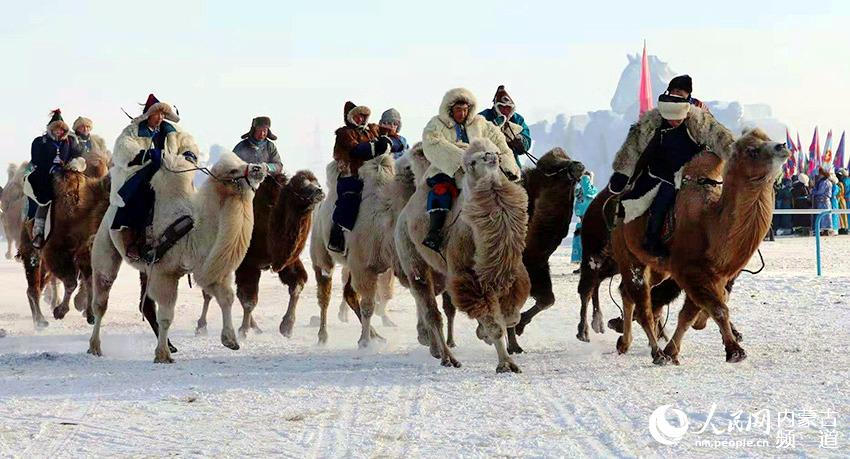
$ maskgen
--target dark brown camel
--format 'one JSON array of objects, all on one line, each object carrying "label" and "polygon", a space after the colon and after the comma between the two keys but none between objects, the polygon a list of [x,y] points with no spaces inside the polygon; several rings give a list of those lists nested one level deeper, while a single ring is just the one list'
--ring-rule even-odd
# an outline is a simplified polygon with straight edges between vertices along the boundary
[{"label": "dark brown camel", "polygon": [[[315,176],[309,171],[303,170],[298,172],[290,179],[281,174],[267,177],[257,190],[254,199],[254,227],[248,252],[236,272],[237,296],[243,308],[244,314],[239,333],[244,337],[250,329],[261,332],[251,314],[258,302],[259,281],[262,270],[269,269],[277,273],[280,281],[288,287],[289,297],[288,307],[279,327],[280,334],[291,337],[294,322],[297,303],[308,276],[299,256],[307,243],[314,207],[324,199],[324,194]],[[206,333],[206,316],[211,298],[205,291],[202,315],[198,320],[196,334]]]},{"label": "dark brown camel", "polygon": [[526,247],[523,253],[523,262],[528,272],[531,282],[531,296],[535,301],[534,305],[522,313],[519,323],[513,328],[508,329],[508,352],[514,354],[523,352],[516,339],[537,314],[551,307],[555,302],[549,266],[549,258],[560,245],[562,240],[567,236],[573,213],[573,207],[575,196],[574,189],[585,169],[582,163],[571,160],[564,150],[556,147],[542,156],[535,167],[523,170],[523,184],[528,194],[529,204],[528,210],[529,220]]},{"label": "dark brown camel", "polygon": [[[719,326],[728,362],[739,362],[747,357],[732,330],[729,314],[727,285],[747,264],[769,229],[774,201],[773,181],[790,155],[786,145],[772,141],[758,128],[747,132],[735,142],[730,160],[725,166],[722,192],[704,189],[697,181],[688,180],[679,193],[674,210],[676,225],[669,242],[670,256],[663,259],[650,256],[641,247],[647,216],[643,216],[616,227],[612,234],[612,248],[622,277],[620,288],[624,303],[623,335],[618,339],[617,349],[621,354],[627,352],[631,343],[632,315],[636,315],[647,336],[654,364],[677,363],[683,335],[697,319],[700,311],[707,313]],[[663,351],[658,346],[656,324],[651,318],[650,287],[667,278],[672,278],[688,293],[679,317],[676,332]]]}]

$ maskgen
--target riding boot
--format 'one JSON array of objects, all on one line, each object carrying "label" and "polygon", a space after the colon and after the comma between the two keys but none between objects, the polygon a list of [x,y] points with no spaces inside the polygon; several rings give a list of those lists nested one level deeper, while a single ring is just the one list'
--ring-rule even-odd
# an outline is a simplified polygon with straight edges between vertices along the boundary
[{"label": "riding boot", "polygon": [[345,240],[343,227],[341,225],[334,223],[331,229],[329,239],[328,246],[328,250],[339,253],[345,253]]},{"label": "riding boot", "polygon": [[437,252],[440,252],[443,245],[443,233],[442,231],[448,214],[448,210],[442,209],[438,209],[429,211],[430,223],[429,230],[426,237],[421,244]]},{"label": "riding boot", "polygon": [[666,212],[651,212],[650,214],[644,241],[643,242],[643,249],[645,250],[651,255],[656,257],[665,258],[669,256],[669,251],[662,241],[662,233]]},{"label": "riding boot", "polygon": [[34,218],[32,244],[34,248],[39,249],[45,244],[45,229],[48,210],[48,206],[44,205],[45,206],[38,206]]},{"label": "riding boot", "polygon": [[138,244],[138,236],[135,230],[130,228],[123,228],[120,232],[125,250],[126,257],[133,261],[138,261],[140,258],[140,250]]}]

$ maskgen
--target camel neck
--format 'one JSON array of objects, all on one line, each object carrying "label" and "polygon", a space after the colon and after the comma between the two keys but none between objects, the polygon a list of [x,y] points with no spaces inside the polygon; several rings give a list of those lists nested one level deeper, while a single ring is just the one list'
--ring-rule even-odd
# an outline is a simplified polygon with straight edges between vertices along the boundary
[{"label": "camel neck", "polygon": [[772,182],[768,178],[753,181],[733,173],[727,173],[724,179],[723,191],[719,202],[717,228],[706,228],[716,236],[712,242],[717,254],[721,269],[730,275],[734,275],[743,268],[758,248],[769,228],[771,222],[774,197]]}]

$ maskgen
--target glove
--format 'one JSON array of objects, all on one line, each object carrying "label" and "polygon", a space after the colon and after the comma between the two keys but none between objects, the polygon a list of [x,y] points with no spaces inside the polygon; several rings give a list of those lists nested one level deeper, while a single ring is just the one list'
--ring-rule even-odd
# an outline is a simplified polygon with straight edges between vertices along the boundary
[{"label": "glove", "polygon": [[625,189],[628,183],[629,177],[624,174],[616,172],[610,177],[608,188],[613,194],[617,195],[622,193]]},{"label": "glove", "polygon": [[519,180],[519,176],[518,178],[513,172],[503,169],[501,169],[503,173],[511,182],[515,182]]},{"label": "glove", "polygon": [[86,160],[82,157],[78,157],[73,159],[68,163],[67,168],[69,170],[79,172],[84,172],[86,168]]},{"label": "glove", "polygon": [[523,154],[527,153],[525,151],[524,145],[521,138],[517,137],[518,138],[514,138],[507,142],[509,147],[513,150],[522,152]]},{"label": "glove", "polygon": [[385,153],[389,152],[392,144],[392,140],[386,136],[381,136],[374,142],[373,153],[373,157],[375,157]]},{"label": "glove", "polygon": [[186,151],[181,155],[188,161],[193,164],[197,164],[198,160],[197,155],[194,153],[190,151]]}]

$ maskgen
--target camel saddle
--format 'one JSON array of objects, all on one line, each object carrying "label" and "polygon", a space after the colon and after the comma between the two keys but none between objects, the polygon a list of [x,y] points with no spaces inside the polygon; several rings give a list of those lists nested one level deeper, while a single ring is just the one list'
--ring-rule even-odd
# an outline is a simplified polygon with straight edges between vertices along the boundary
[{"label": "camel saddle", "polygon": [[192,230],[194,226],[194,220],[188,215],[183,215],[170,225],[155,242],[152,246],[147,244],[143,248],[141,257],[144,262],[148,264],[153,264],[159,261],[178,241]]}]

